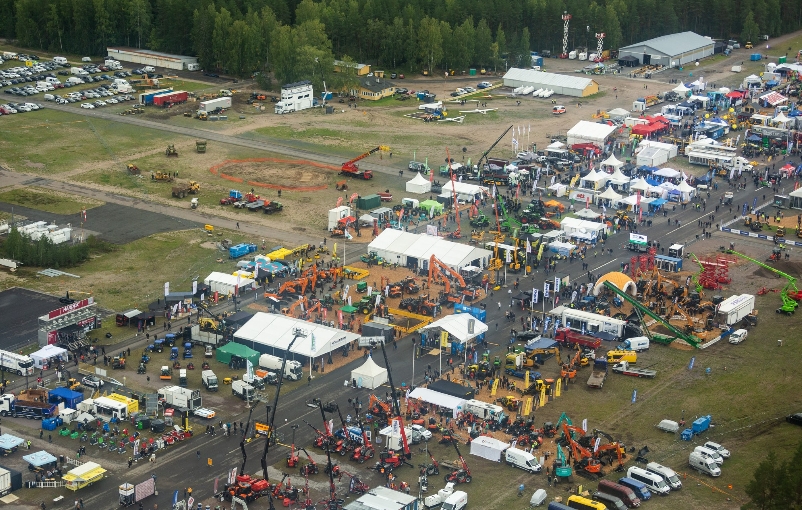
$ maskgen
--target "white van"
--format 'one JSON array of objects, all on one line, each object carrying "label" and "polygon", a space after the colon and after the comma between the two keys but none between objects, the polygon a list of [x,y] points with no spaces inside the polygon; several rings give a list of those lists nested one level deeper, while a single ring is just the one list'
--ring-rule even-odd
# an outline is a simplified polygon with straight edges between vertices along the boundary
[{"label": "white van", "polygon": [[747,337],[747,329],[738,329],[732,333],[729,337],[729,343],[734,344],[739,344],[743,342]]},{"label": "white van", "polygon": [[505,457],[505,461],[510,465],[531,473],[541,473],[542,467],[538,462],[535,456],[523,450],[510,447],[506,450]]},{"label": "white van", "polygon": [[678,490],[682,488],[682,483],[675,471],[665,466],[654,462],[651,462],[646,465],[646,470],[662,477],[669,486],[671,490]]},{"label": "white van", "polygon": [[455,491],[444,501],[442,505],[441,510],[461,510],[466,508],[468,500],[467,495],[464,491]]},{"label": "white van", "polygon": [[68,60],[64,57],[58,56],[54,57],[53,56],[53,61],[58,64],[62,65],[67,64]]},{"label": "white van", "polygon": [[144,66],[143,69],[146,73],[155,73],[156,69],[152,66]]},{"label": "white van", "polygon": [[714,461],[719,466],[723,464],[724,460],[722,456],[718,454],[718,452],[709,448],[702,446],[696,446],[693,451],[698,453],[705,457],[706,457]]},{"label": "white van", "polygon": [[721,469],[714,461],[706,457],[695,451],[694,451],[689,454],[689,465],[694,469],[701,473],[705,473],[716,478],[721,475]]},{"label": "white van", "polygon": [[730,452],[720,444],[710,441],[709,441],[701,445],[716,452],[723,458],[726,459],[730,457]]},{"label": "white van", "polygon": [[187,70],[190,71],[196,71],[200,70],[200,64],[198,63],[191,63],[187,64]]},{"label": "white van", "polygon": [[84,84],[85,82],[80,78],[74,76],[69,78],[66,81],[69,83],[77,85],[78,84]]},{"label": "white van", "polygon": [[61,83],[59,79],[51,76],[49,76],[45,78],[45,80],[46,82],[52,85],[60,84]]},{"label": "white van", "polygon": [[642,336],[637,337],[633,337],[625,340],[622,344],[618,345],[617,350],[631,350],[637,352],[642,352],[648,350],[650,346],[650,342],[648,337]]},{"label": "white van", "polygon": [[643,483],[651,492],[662,495],[666,495],[670,492],[670,488],[665,482],[662,476],[650,472],[641,468],[633,466],[628,469],[627,476]]}]

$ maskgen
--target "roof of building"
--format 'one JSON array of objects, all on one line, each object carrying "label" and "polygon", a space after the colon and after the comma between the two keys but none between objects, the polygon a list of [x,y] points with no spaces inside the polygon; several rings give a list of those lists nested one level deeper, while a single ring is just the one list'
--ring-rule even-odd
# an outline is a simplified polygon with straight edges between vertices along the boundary
[{"label": "roof of building", "polygon": [[341,60],[334,60],[333,63],[334,66],[342,67],[346,67],[358,69],[362,69],[368,65],[366,64],[352,62],[348,62]]},{"label": "roof of building", "polygon": [[715,45],[713,40],[690,31],[662,36],[620,48],[620,50],[635,49],[641,46],[646,46],[660,53],[667,55],[676,55],[688,52],[704,47]]},{"label": "roof of building", "polygon": [[510,68],[502,79],[508,79],[532,82],[545,86],[550,86],[571,88],[583,90],[595,81],[587,77],[565,75],[518,68]]},{"label": "roof of building", "polygon": [[182,61],[197,62],[197,57],[164,53],[146,49],[123,47],[107,47],[107,52],[111,54],[118,53],[133,55],[139,55],[147,57],[157,57],[165,60]]},{"label": "roof of building", "polygon": [[396,87],[396,84],[390,81],[381,78],[371,77],[359,78],[359,87],[374,92],[380,92],[388,89]]}]

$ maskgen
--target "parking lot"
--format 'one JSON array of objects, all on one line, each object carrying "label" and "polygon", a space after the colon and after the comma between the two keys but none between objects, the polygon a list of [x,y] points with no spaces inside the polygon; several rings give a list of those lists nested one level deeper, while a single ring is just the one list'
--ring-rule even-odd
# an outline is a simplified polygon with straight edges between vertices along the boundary
[{"label": "parking lot", "polygon": [[38,317],[43,315],[61,306],[58,298],[43,293],[21,288],[13,288],[0,293],[0,328],[4,333],[0,339],[0,349],[8,350],[26,343],[36,343],[38,338]]}]

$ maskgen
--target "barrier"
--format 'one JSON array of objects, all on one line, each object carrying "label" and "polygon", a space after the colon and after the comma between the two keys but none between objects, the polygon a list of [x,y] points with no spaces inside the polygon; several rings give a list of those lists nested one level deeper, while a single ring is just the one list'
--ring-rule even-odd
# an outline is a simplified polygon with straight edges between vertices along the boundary
[{"label": "barrier", "polygon": [[[763,234],[759,234],[749,231],[745,231],[738,229],[732,229],[728,227],[722,227],[720,231],[731,233],[742,236],[755,238],[775,242],[774,236],[770,236]],[[795,246],[802,246],[802,242],[791,240],[783,237],[781,243],[786,245]]]},{"label": "barrier", "polygon": [[[388,313],[393,316],[393,321],[389,324],[395,329],[400,331],[405,335],[413,332],[433,322],[433,318],[426,316],[413,313],[404,310],[392,308],[388,308]],[[399,320],[399,318],[405,318],[408,320],[404,321],[403,319]],[[414,323],[411,321],[417,321]]]},{"label": "barrier", "polygon": [[357,268],[352,266],[343,266],[343,273],[344,277],[354,280],[360,280],[366,278],[371,273],[366,269]]}]

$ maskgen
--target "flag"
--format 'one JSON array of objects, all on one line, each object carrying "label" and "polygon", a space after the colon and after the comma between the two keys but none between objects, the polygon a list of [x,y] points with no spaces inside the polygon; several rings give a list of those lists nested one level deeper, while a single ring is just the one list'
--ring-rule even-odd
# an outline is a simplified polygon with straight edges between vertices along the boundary
[{"label": "flag", "polygon": [[554,292],[557,293],[560,291],[560,279],[559,277],[555,277],[554,280]]},{"label": "flag", "polygon": [[[315,333],[311,333],[311,353],[314,355],[316,351],[316,340],[314,334]],[[325,307],[323,310],[325,311]]]},{"label": "flag", "polygon": [[517,146],[518,144],[518,142],[516,138],[514,136],[512,139],[512,144],[513,146]]},{"label": "flag", "polygon": [[530,241],[527,238],[526,245],[526,253],[531,253],[532,251],[532,249]]},{"label": "flag", "polygon": [[538,302],[539,294],[539,290],[537,289],[533,289],[533,298],[532,296],[533,303],[537,303]]},{"label": "flag", "polygon": [[757,197],[754,197],[753,204],[752,208],[755,209],[757,204]]},{"label": "flag", "polygon": [[508,264],[511,262],[511,251],[509,250],[505,250],[505,259]]},{"label": "flag", "polygon": [[254,373],[253,370],[253,365],[250,359],[246,359],[246,371],[247,375],[250,380],[253,380]]},{"label": "flag", "polygon": [[544,282],[544,289],[543,294],[544,298],[548,298],[549,296],[550,289],[550,285],[548,282]]},{"label": "flag", "polygon": [[531,132],[531,124],[529,124],[528,129],[528,134],[532,133]]},{"label": "flag", "polygon": [[86,222],[87,218],[87,216],[86,209],[82,209],[82,216],[83,222]]},{"label": "flag", "polygon": [[337,243],[335,242],[333,246],[332,253],[332,257],[336,257],[337,247]]}]

